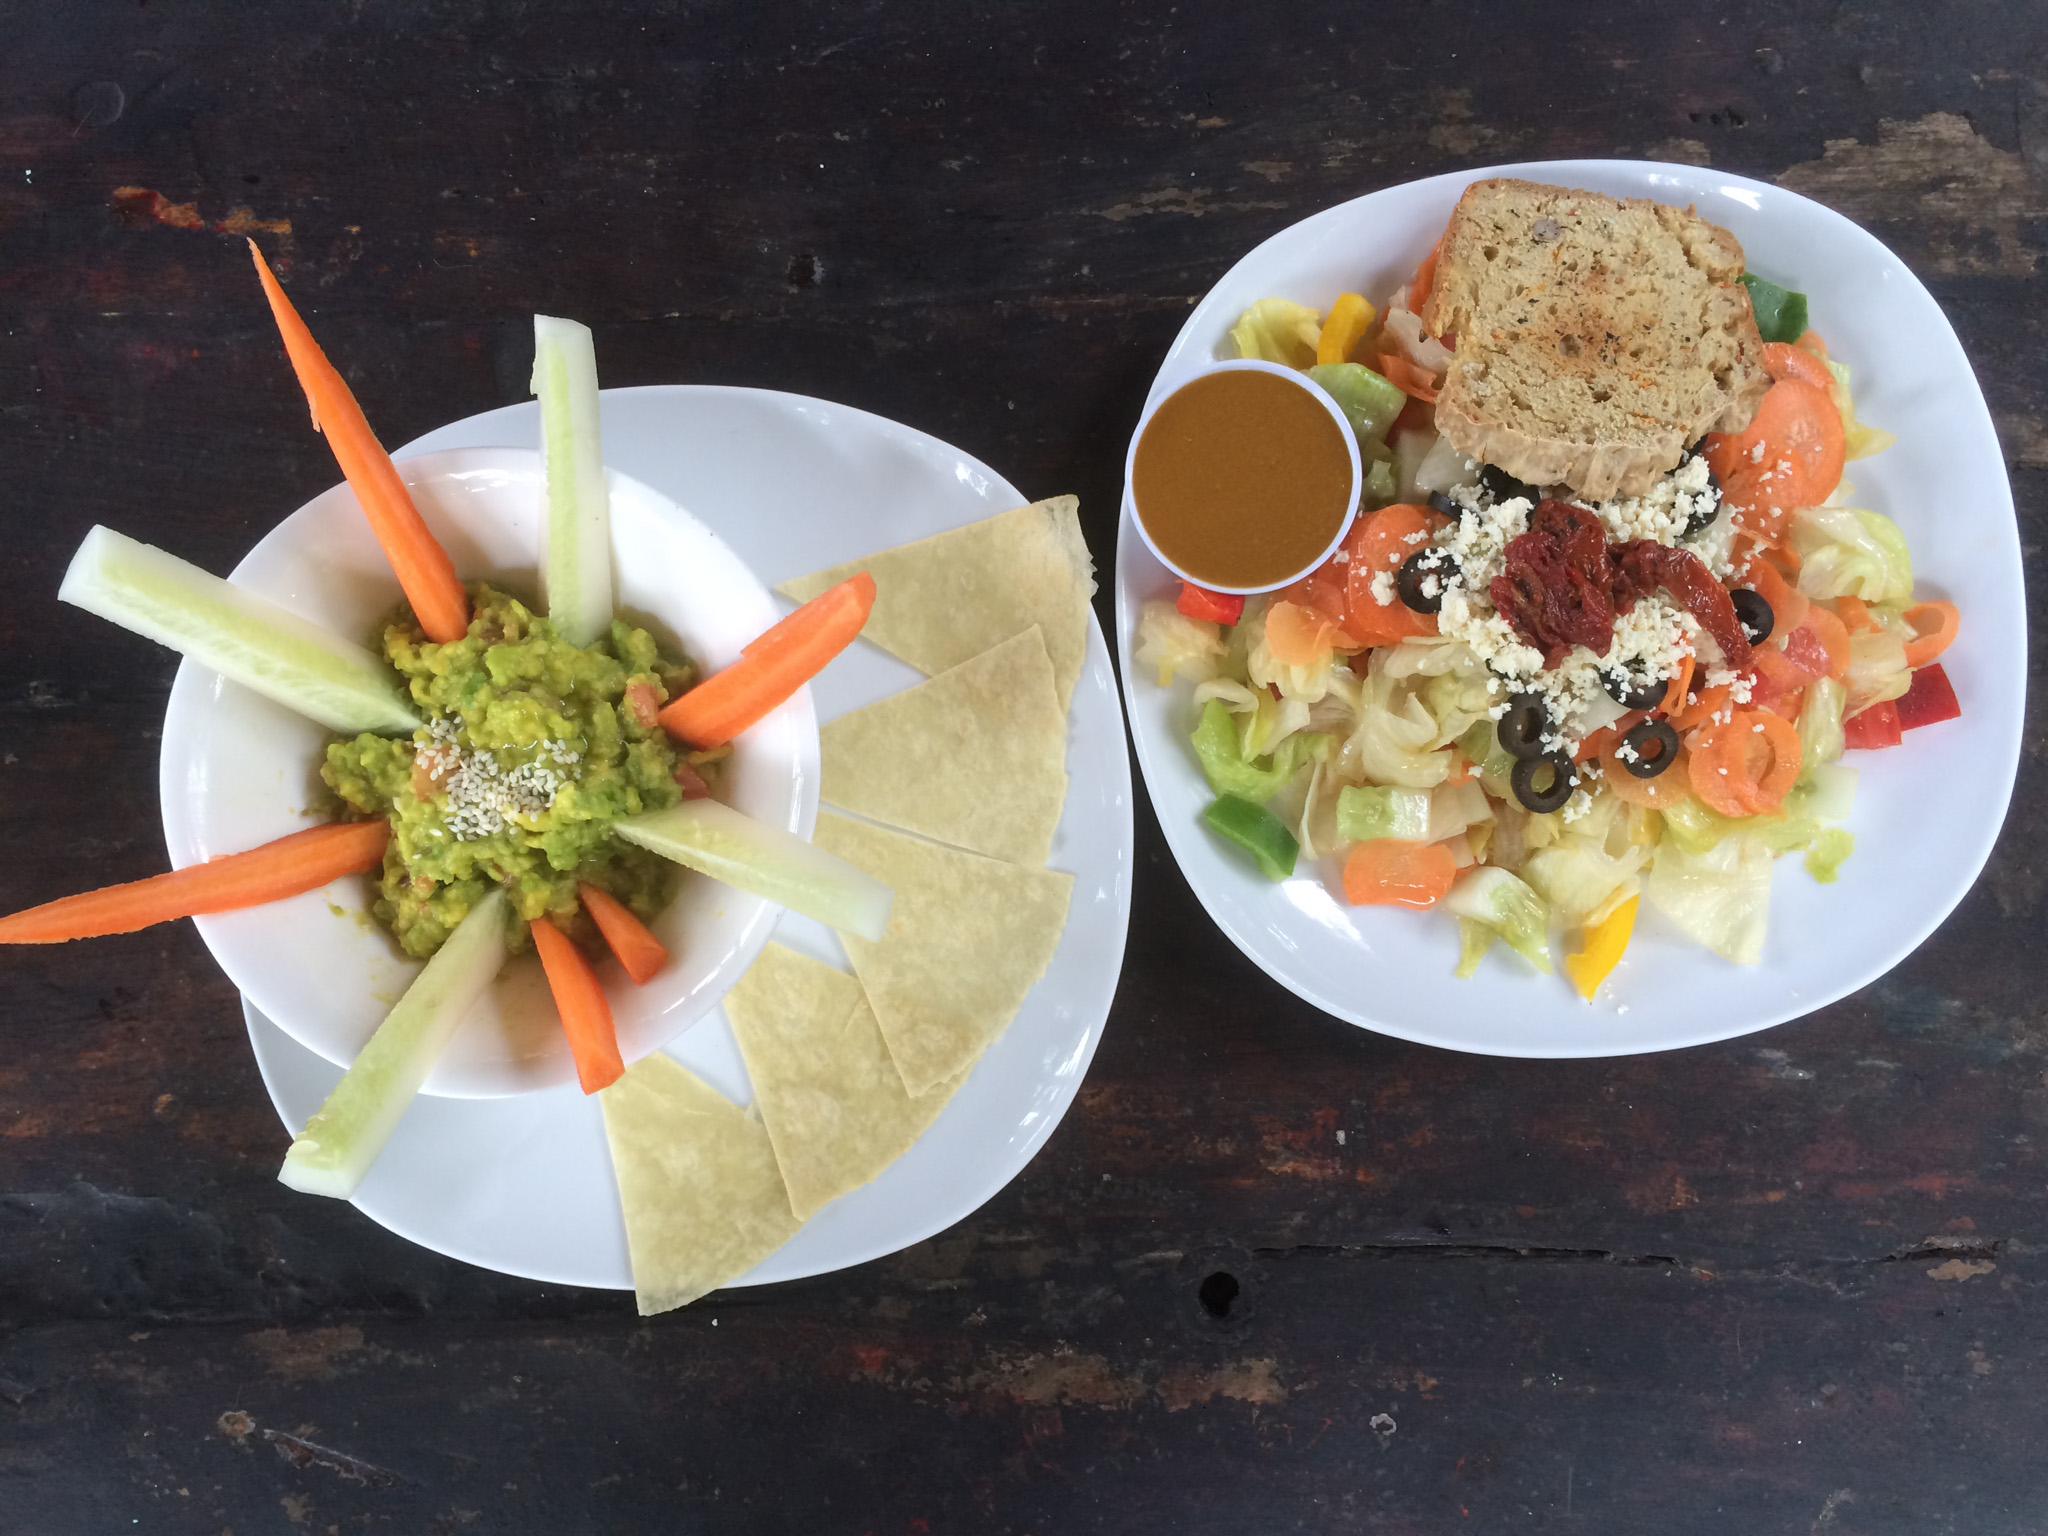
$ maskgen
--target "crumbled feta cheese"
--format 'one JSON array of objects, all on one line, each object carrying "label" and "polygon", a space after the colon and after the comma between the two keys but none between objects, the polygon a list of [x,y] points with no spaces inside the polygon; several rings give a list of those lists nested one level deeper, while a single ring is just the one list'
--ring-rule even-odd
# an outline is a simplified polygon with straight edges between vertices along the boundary
[{"label": "crumbled feta cheese", "polygon": [[1383,570],[1375,573],[1370,582],[1370,589],[1375,602],[1381,606],[1391,606],[1397,599],[1392,571]]}]

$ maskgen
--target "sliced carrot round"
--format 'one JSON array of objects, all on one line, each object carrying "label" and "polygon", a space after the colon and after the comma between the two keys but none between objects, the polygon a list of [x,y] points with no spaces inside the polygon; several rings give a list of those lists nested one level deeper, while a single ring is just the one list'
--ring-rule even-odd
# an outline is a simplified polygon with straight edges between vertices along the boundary
[{"label": "sliced carrot round", "polygon": [[1690,793],[1688,755],[1682,746],[1674,760],[1662,773],[1650,778],[1638,778],[1618,756],[1619,740],[1606,744],[1601,753],[1602,783],[1624,802],[1656,809],[1662,809],[1683,799]]},{"label": "sliced carrot round", "polygon": [[1703,689],[1679,714],[1670,717],[1670,724],[1683,734],[1707,722],[1730,701],[1731,687],[1727,684],[1716,684]]},{"label": "sliced carrot round", "polygon": [[1766,343],[1762,350],[1763,365],[1773,380],[1798,379],[1827,391],[1832,385],[1832,376],[1821,359],[1799,346],[1786,343]]},{"label": "sliced carrot round", "polygon": [[1284,599],[1273,601],[1266,613],[1265,634],[1267,645],[1275,660],[1287,667],[1313,667],[1328,661],[1334,637],[1340,633],[1338,625],[1317,610]]},{"label": "sliced carrot round", "polygon": [[1915,632],[1916,638],[1905,645],[1905,655],[1908,667],[1916,669],[1929,663],[1945,651],[1958,635],[1960,614],[1955,604],[1941,600],[1929,600],[1905,609],[1904,620]]},{"label": "sliced carrot round", "polygon": [[1344,862],[1342,878],[1346,899],[1353,904],[1387,904],[1421,908],[1433,907],[1451,888],[1457,873],[1454,856],[1442,844],[1419,844],[1384,837],[1356,844]]},{"label": "sliced carrot round", "polygon": [[1710,434],[1705,440],[1705,456],[1722,486],[1723,497],[1746,525],[1775,538],[1794,510],[1821,504],[1839,482],[1845,460],[1845,434],[1841,417],[1828,390],[1798,377],[1786,377],[1773,384],[1760,401],[1749,427],[1739,434]]},{"label": "sliced carrot round", "polygon": [[1790,634],[1805,622],[1812,601],[1786,581],[1771,561],[1759,553],[1750,563],[1742,578],[1762,597],[1772,610],[1772,627],[1776,634]]},{"label": "sliced carrot round", "polygon": [[1395,504],[1358,517],[1346,542],[1346,609],[1342,629],[1360,644],[1377,645],[1438,632],[1437,616],[1417,613],[1398,600],[1382,605],[1371,588],[1376,575],[1393,572],[1428,541],[1443,520],[1440,515],[1414,504]]},{"label": "sliced carrot round", "polygon": [[1729,817],[1743,817],[1769,811],[1781,803],[1797,777],[1801,762],[1801,749],[1795,725],[1767,709],[1737,712],[1726,724],[1706,726],[1693,739],[1688,775],[1694,793],[1710,808]]},{"label": "sliced carrot round", "polygon": [[1664,696],[1658,707],[1659,712],[1669,717],[1675,716],[1684,709],[1696,665],[1696,658],[1688,651],[1682,657],[1679,671],[1671,679]]}]

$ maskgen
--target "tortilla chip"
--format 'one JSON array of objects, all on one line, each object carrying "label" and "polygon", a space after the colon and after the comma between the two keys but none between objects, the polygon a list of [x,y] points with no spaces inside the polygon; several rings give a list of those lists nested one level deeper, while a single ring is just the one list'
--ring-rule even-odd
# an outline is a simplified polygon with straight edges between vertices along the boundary
[{"label": "tortilla chip", "polygon": [[916,1097],[966,1070],[1005,1028],[1051,960],[1066,920],[1074,877],[995,860],[821,812],[813,841],[893,887],[894,900],[885,937],[878,945],[845,932],[839,935],[870,1002],[906,1089]]},{"label": "tortilla chip", "polygon": [[680,1307],[748,1271],[781,1246],[798,1229],[765,1127],[670,1057],[658,1052],[641,1060],[599,1095],[626,1228],[638,1310],[644,1316]]},{"label": "tortilla chip", "polygon": [[1040,630],[1035,626],[931,680],[829,722],[821,728],[822,799],[860,814],[996,858],[1042,866],[1047,856],[1064,805],[1066,726]]},{"label": "tortilla chip", "polygon": [[1084,663],[1088,634],[1089,601],[1095,589],[1092,561],[1079,528],[1076,497],[1062,495],[781,584],[780,593],[804,602],[864,569],[877,583],[877,599],[862,636],[930,675],[947,671],[1037,623],[1051,661],[1060,709],[1065,712]]},{"label": "tortilla chip", "polygon": [[795,1215],[804,1220],[833,1199],[870,1182],[913,1145],[960,1085],[957,1077],[914,1099],[907,1094],[858,979],[772,942],[724,1000]]}]

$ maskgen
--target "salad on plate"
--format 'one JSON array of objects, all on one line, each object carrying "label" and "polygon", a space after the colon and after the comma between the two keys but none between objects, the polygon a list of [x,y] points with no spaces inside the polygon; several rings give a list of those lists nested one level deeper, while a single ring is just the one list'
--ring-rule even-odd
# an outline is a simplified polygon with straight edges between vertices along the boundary
[{"label": "salad on plate", "polygon": [[1805,296],[1752,273],[1737,242],[1687,209],[1506,180],[1474,183],[1415,275],[1376,305],[1358,292],[1327,296],[1321,309],[1285,296],[1254,302],[1229,332],[1229,353],[1298,369],[1345,411],[1366,464],[1360,512],[1338,551],[1305,577],[1272,592],[1239,597],[1190,584],[1144,602],[1132,652],[1138,672],[1163,687],[1186,683],[1188,746],[1213,793],[1206,826],[1269,878],[1286,879],[1310,859],[1350,903],[1441,909],[1461,925],[1460,975],[1472,975],[1496,942],[1546,973],[1557,932],[1570,981],[1589,1001],[1626,951],[1643,898],[1699,944],[1742,965],[1761,958],[1774,860],[1797,851],[1816,879],[1831,882],[1854,845],[1845,829],[1861,755],[1961,712],[1938,658],[1959,630],[1954,604],[1916,593],[1906,540],[1890,517],[1859,505],[1843,469],[1894,440],[1856,418],[1848,371],[1807,323]]}]

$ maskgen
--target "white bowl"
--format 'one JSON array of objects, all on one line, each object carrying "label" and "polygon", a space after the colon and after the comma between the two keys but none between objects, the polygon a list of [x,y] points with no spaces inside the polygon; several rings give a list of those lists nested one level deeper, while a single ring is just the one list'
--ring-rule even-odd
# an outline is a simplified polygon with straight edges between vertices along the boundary
[{"label": "white bowl", "polygon": [[1281,590],[1316,570],[1338,550],[1353,526],[1362,495],[1363,465],[1357,438],[1341,407],[1328,392],[1299,370],[1262,360],[1234,359],[1216,363],[1183,381],[1171,392],[1153,394],[1126,451],[1125,487],[1135,487],[1135,467],[1139,446],[1158,411],[1176,391],[1198,378],[1220,372],[1255,371],[1275,376],[1303,389],[1334,420],[1349,458],[1350,484],[1347,506],[1332,538],[1313,559],[1279,579],[1248,585],[1218,585],[1198,578],[1169,558],[1159,547],[1137,507],[1134,492],[1126,489],[1134,527],[1152,555],[1177,577],[1196,586],[1223,593],[1247,596]]},{"label": "white bowl", "polygon": [[1900,748],[1848,755],[1861,777],[1849,826],[1858,843],[1835,885],[1815,884],[1796,855],[1777,861],[1763,963],[1737,967],[1689,941],[1646,903],[1627,956],[1589,1007],[1561,975],[1541,978],[1500,945],[1468,982],[1454,979],[1459,930],[1445,914],[1345,905],[1327,860],[1303,861],[1290,881],[1268,882],[1199,824],[1211,796],[1190,750],[1188,685],[1160,690],[1130,656],[1143,601],[1172,595],[1174,582],[1137,535],[1126,496],[1117,560],[1117,637],[1134,748],[1168,845],[1198,898],[1226,936],[1280,984],[1337,1018],[1411,1041],[1502,1056],[1585,1057],[1669,1049],[1726,1039],[1804,1015],[1874,980],[1922,942],[1967,893],[1991,850],[2012,791],[2022,738],[2028,647],[2018,532],[1999,443],[1969,363],[1936,302],[1896,256],[1841,214],[1787,190],[1704,167],[1587,159],[1479,169],[1392,187],[1319,212],[1279,232],[1242,258],[1194,309],[1163,361],[1149,396],[1153,401],[1211,364],[1243,309],[1269,294],[1323,307],[1347,289],[1378,299],[1415,269],[1469,181],[1498,174],[1684,204],[1736,233],[1757,273],[1810,294],[1812,323],[1851,370],[1859,418],[1897,433],[1896,446],[1846,468],[1858,504],[1892,516],[1908,536],[1919,592],[1959,603],[1962,633],[1942,660],[1962,702],[1963,718],[1909,733]]},{"label": "white bowl", "polygon": [[[331,732],[187,660],[174,682],[161,741],[160,790],[170,859],[176,867],[257,845],[306,826],[322,792],[317,771]],[[205,942],[236,987],[290,1036],[333,1063],[348,1065],[420,968],[368,914],[372,880],[356,876],[287,901],[196,919]],[[727,665],[782,613],[768,591],[718,537],[671,501],[636,480],[609,474],[616,605],[708,670]],[[627,1063],[658,1049],[713,1007],[759,953],[781,912],[774,903],[681,871],[676,898],[651,926],[671,952],[668,966],[645,986],[636,986],[610,961],[600,965]],[[368,641],[401,594],[351,490],[342,484],[317,497],[266,535],[232,573],[232,580],[340,633]],[[540,456],[524,449],[464,449],[421,456],[398,466],[420,510],[465,579],[495,579],[532,600],[539,546]],[[424,1092],[452,1097],[497,1097],[575,1082],[574,1066],[541,970],[530,952],[510,963],[431,1073]],[[815,819],[818,778],[817,723],[806,688],[735,743],[726,799],[745,813],[808,837]]]}]

